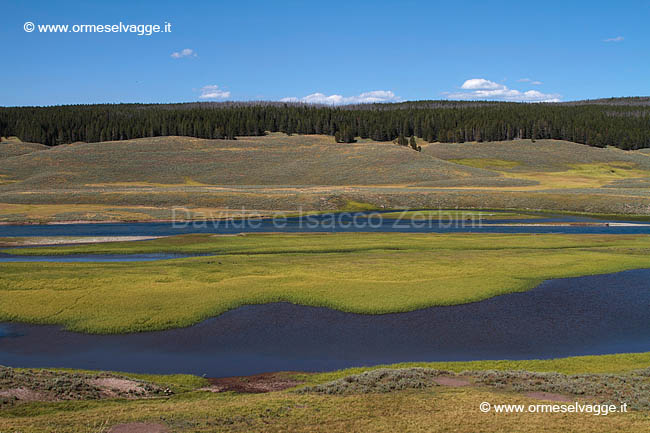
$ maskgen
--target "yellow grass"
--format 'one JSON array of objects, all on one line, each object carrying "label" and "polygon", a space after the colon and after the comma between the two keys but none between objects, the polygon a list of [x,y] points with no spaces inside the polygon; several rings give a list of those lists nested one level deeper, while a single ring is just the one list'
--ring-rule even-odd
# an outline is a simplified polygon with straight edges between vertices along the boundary
[{"label": "yellow grass", "polygon": [[570,169],[565,171],[551,172],[529,172],[523,173],[503,172],[504,176],[520,179],[532,180],[539,182],[539,185],[517,188],[523,190],[559,189],[566,188],[598,188],[617,180],[635,178],[650,177],[650,171],[636,169],[633,164],[626,162],[614,162],[610,163],[590,164],[572,164]]}]

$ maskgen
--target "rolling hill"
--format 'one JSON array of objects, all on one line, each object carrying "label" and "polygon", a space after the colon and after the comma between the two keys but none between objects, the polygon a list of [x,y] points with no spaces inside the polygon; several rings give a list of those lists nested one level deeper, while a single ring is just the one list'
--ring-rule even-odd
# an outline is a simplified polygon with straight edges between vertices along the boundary
[{"label": "rolling hill", "polygon": [[0,142],[0,219],[6,221],[95,220],[145,220],[170,218],[170,208],[179,206],[214,216],[252,211],[332,210],[350,208],[350,203],[367,203],[366,207],[453,208],[518,208],[643,215],[650,214],[650,159],[645,151],[624,151],[614,148],[598,148],[557,140],[522,140],[478,143],[427,143],[420,140],[422,153],[390,143],[363,140],[350,144],[336,143],[330,136],[273,134],[259,137],[243,137],[236,140],[212,140],[187,137],[159,137],[99,143],[76,143],[51,147],[11,140]]}]

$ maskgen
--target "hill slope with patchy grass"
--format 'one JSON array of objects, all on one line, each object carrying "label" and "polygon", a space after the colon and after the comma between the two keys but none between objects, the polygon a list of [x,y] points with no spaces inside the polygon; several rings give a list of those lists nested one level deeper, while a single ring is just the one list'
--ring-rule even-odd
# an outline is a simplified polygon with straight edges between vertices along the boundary
[{"label": "hill slope with patchy grass", "polygon": [[223,185],[298,186],[407,184],[422,181],[497,175],[484,170],[462,166],[402,148],[391,143],[336,144],[333,138],[326,136],[289,136],[274,134],[264,137],[242,137],[237,140],[210,140],[182,137],[162,137],[110,142],[63,145],[39,153],[4,161],[0,167],[0,172],[14,176],[23,187],[50,188],[55,186],[80,187],[105,184],[153,186],[158,185],[179,185],[196,186]]},{"label": "hill slope with patchy grass", "polygon": [[11,157],[27,154],[38,151],[50,149],[45,145],[37,143],[22,142],[18,138],[14,137],[6,138],[2,137],[0,144],[0,160]]},{"label": "hill slope with patchy grass", "polygon": [[0,142],[0,221],[125,220],[170,219],[172,207],[190,207],[189,217],[222,217],[237,209],[269,214],[275,211],[294,211],[299,208],[312,211],[350,209],[349,203],[365,203],[364,208],[512,208],[636,215],[650,215],[650,159],[644,151],[627,152],[614,148],[601,149],[568,142],[548,140],[519,140],[507,142],[448,144],[419,142],[422,152],[390,143],[362,140],[352,144],[335,143],[332,137],[276,134],[259,137],[244,137],[237,140],[211,140],[183,137],[161,137],[112,142],[68,144],[46,149],[40,145],[7,141]]},{"label": "hill slope with patchy grass", "polygon": [[[49,149],[48,146],[36,143],[22,142],[16,137],[5,138],[7,137],[0,137],[0,161],[13,157],[29,154],[35,152]],[[0,185],[7,185],[15,182],[11,174],[0,174]]]}]

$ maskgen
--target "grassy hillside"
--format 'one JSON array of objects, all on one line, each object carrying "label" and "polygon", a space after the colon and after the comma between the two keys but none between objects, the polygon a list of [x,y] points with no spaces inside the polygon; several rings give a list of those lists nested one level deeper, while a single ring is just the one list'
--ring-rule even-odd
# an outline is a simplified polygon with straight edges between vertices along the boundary
[{"label": "grassy hillside", "polygon": [[52,188],[57,186],[78,187],[101,185],[134,186],[272,185],[277,186],[289,185],[296,186],[406,184],[421,181],[451,179],[474,176],[497,176],[484,170],[460,166],[434,157],[403,149],[390,143],[336,144],[331,136],[288,136],[281,134],[272,134],[265,137],[241,137],[237,140],[208,140],[184,137],[161,137],[122,141],[57,146],[47,151],[3,161],[0,172],[12,175],[23,187]]},{"label": "grassy hillside", "polygon": [[421,143],[423,150],[419,152],[389,143],[365,140],[352,144],[338,144],[329,136],[287,136],[279,133],[261,137],[243,137],[236,140],[208,140],[184,137],[161,137],[113,142],[62,145],[47,149],[39,145],[3,141],[0,145],[6,155],[0,159],[0,221],[103,220],[171,219],[171,208],[179,206],[190,208],[189,217],[221,217],[233,211],[259,211],[265,214],[280,210],[342,210],[351,202],[366,203],[365,208],[507,208],[559,210],[613,214],[650,215],[650,159],[645,151],[627,152],[613,148],[601,149],[573,143],[549,140],[451,144]]},{"label": "grassy hillside", "polygon": [[2,137],[0,144],[0,159],[27,154],[38,151],[48,149],[48,146],[42,144],[36,143],[23,142],[16,137]]},{"label": "grassy hillside", "polygon": [[615,235],[458,235],[361,233],[355,234],[218,236],[214,235],[189,235],[137,242],[116,242],[92,245],[19,249],[20,254],[121,253],[173,252],[210,253],[214,255],[152,262],[75,263],[1,263],[0,320],[60,324],[74,330],[101,333],[114,333],[153,330],[186,326],[242,305],[287,301],[304,305],[321,306],[357,313],[387,313],[413,310],[435,305],[450,305],[477,301],[501,294],[531,289],[546,279],[576,276],[650,267],[650,237]]}]

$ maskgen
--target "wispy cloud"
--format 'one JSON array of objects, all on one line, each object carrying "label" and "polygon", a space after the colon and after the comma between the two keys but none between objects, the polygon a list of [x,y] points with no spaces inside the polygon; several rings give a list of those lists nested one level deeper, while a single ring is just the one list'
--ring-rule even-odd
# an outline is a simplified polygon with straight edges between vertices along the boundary
[{"label": "wispy cloud", "polygon": [[194,50],[189,48],[186,48],[182,50],[177,52],[173,52],[171,55],[172,58],[177,59],[191,57],[198,57],[198,55]]},{"label": "wispy cloud", "polygon": [[321,93],[314,93],[300,98],[294,97],[290,97],[282,98],[281,101],[286,102],[301,102],[313,104],[341,105],[350,104],[373,103],[398,102],[402,100],[402,99],[394,94],[394,92],[387,90],[376,90],[363,93],[353,96],[344,96],[336,94],[328,95]]},{"label": "wispy cloud", "polygon": [[619,36],[615,37],[604,39],[604,42],[620,42],[624,41],[624,37],[622,36]]},{"label": "wispy cloud", "polygon": [[231,97],[231,92],[220,89],[218,85],[206,85],[200,89],[199,99],[225,99]]},{"label": "wispy cloud", "polygon": [[524,83],[528,83],[532,85],[541,85],[544,83],[538,80],[534,80],[529,78],[522,78],[518,80],[517,81],[517,82]]},{"label": "wispy cloud", "polygon": [[[449,99],[472,100],[491,100],[521,102],[560,102],[561,95],[553,93],[545,93],[535,90],[521,90],[511,89],[504,85],[482,78],[473,78],[465,81],[460,88],[464,91],[450,92],[442,93]],[[542,82],[527,81],[526,78],[519,82],[528,82],[531,84],[541,83]]]}]

